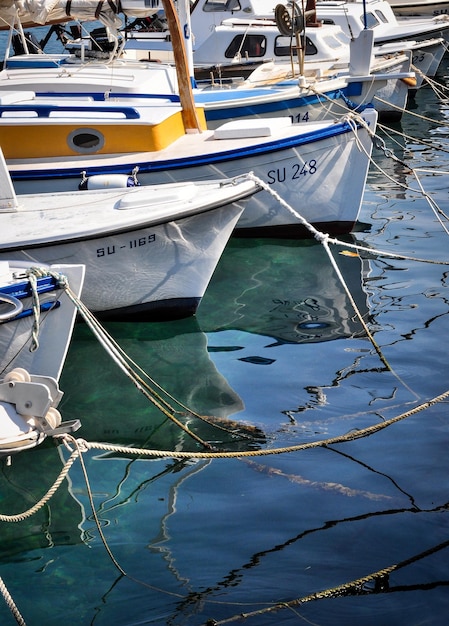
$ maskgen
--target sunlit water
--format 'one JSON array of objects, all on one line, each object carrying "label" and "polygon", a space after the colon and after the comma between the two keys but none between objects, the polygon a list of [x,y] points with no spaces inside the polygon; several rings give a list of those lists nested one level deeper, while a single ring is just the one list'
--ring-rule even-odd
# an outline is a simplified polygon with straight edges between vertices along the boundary
[{"label": "sunlit water", "polygon": [[[93,625],[100,626],[195,625],[235,618],[241,613],[260,612],[244,622],[251,625],[280,624],[446,625],[449,612],[449,510],[449,415],[444,400],[363,439],[295,452],[246,458],[187,461],[141,458],[95,450],[83,455],[90,488],[109,552],[101,540],[90,506],[84,474],[76,461],[67,479],[48,503],[29,519],[16,524],[1,523],[0,574],[28,626]],[[399,158],[395,163],[376,148],[373,158],[394,180],[371,168],[359,229],[346,243],[356,242],[374,249],[359,256],[338,254],[351,248],[330,246],[345,281],[383,357],[375,351],[321,245],[309,242],[233,239],[226,250],[195,319],[162,324],[109,324],[107,328],[131,357],[176,398],[201,415],[221,417],[225,429],[239,428],[239,439],[190,417],[189,425],[196,434],[223,449],[253,451],[288,447],[354,432],[411,410],[448,390],[448,266],[388,258],[375,252],[380,250],[437,261],[448,260],[448,238],[425,199],[408,187],[419,188],[405,165],[437,171],[417,174],[425,190],[447,213],[449,172],[448,108],[428,89],[420,91],[410,110],[435,119],[436,124],[406,116],[395,129],[408,135],[404,150],[387,138],[385,143]],[[119,370],[84,324],[77,327],[62,379],[64,419],[81,419],[80,438],[149,448],[196,450],[203,449],[160,414]],[[8,515],[29,509],[53,483],[70,453],[49,443],[17,456],[11,467],[0,467],[0,511]],[[0,625],[16,622],[4,602],[0,600]],[[267,607],[303,598],[310,601],[266,613]],[[430,140],[441,149],[423,147],[412,138]],[[340,590],[318,598],[309,595],[336,588]],[[382,577],[370,575],[394,566]],[[446,61],[439,80],[448,74]]]}]

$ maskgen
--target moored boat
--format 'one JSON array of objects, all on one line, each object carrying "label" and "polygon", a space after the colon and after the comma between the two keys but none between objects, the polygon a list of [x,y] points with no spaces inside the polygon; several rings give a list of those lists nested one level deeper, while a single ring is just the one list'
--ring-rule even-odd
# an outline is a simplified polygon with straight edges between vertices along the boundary
[{"label": "moored boat", "polygon": [[[358,217],[364,190],[378,113],[373,109],[366,109],[361,116],[294,125],[288,117],[229,121],[213,131],[183,132],[180,107],[165,100],[139,102],[106,102],[101,104],[77,101],[60,105],[51,100],[38,104],[32,97],[27,101],[0,106],[0,139],[11,175],[19,193],[41,191],[77,189],[83,176],[129,174],[137,167],[139,180],[144,185],[178,182],[203,181],[220,178],[234,178],[244,172],[253,172],[256,178],[269,186],[271,194],[264,194],[263,201],[256,195],[248,201],[237,225],[237,229],[260,234],[303,234],[307,232],[297,214],[318,228],[336,233],[350,231]],[[288,206],[280,204],[278,195]]]},{"label": "moored boat", "polygon": [[63,395],[59,382],[71,339],[77,309],[65,291],[67,284],[76,297],[80,296],[84,278],[84,266],[67,264],[34,266],[29,262],[14,261],[2,258],[0,262],[0,457],[10,457],[17,453],[34,447],[43,442],[46,437],[73,431],[79,427],[79,421],[63,422],[58,407]]},{"label": "moored boat", "polygon": [[[300,58],[292,64],[290,54],[291,37],[282,36],[276,26],[264,24],[262,37],[269,42],[263,46],[265,56],[243,60],[239,63],[219,55],[239,36],[235,25],[229,28],[223,25],[216,29],[206,45],[194,53],[207,58],[207,66],[195,65],[192,92],[195,103],[203,107],[208,128],[213,128],[230,119],[290,115],[294,121],[315,121],[331,116],[342,116],[349,110],[361,111],[377,94],[383,106],[376,106],[377,111],[397,117],[406,104],[407,95],[406,82],[414,79],[409,52],[394,54],[390,52],[373,55],[369,41],[362,52],[359,44],[351,60],[352,48],[347,37],[338,26],[329,26],[319,29],[309,29]],[[175,102],[179,99],[177,75],[173,64],[149,62],[154,32],[128,31],[114,31],[114,41],[126,41],[124,48],[118,44],[110,49],[109,40],[96,34],[96,28],[89,37],[66,41],[64,53],[46,54],[43,49],[45,40],[29,44],[32,33],[19,28],[21,34],[20,45],[16,43],[14,56],[9,45],[5,53],[4,69],[0,74],[0,92],[15,91],[32,91],[37,97],[48,96],[91,98],[97,101],[126,97],[141,98],[168,97]],[[145,58],[138,61],[130,57],[140,43],[144,45]],[[260,35],[251,33],[257,25],[242,26],[248,43]],[[211,59],[215,59],[219,71],[209,76]],[[274,56],[270,46],[274,46],[279,56],[274,64],[266,61]],[[87,56],[83,49],[94,47]],[[170,41],[170,57],[173,62],[172,45]],[[361,64],[362,58],[367,58],[370,62]],[[207,80],[195,80],[203,74]]]},{"label": "moored boat", "polygon": [[[226,244],[243,210],[246,199],[258,190],[257,183],[245,177],[228,181],[171,184],[146,187],[102,188],[102,184],[118,185],[116,178],[90,179],[89,184],[100,188],[83,191],[16,195],[10,183],[8,192],[2,187],[1,212],[0,259],[30,260],[34,263],[82,262],[87,266],[83,297],[88,308],[104,317],[134,315],[160,319],[189,316],[195,313]],[[3,159],[4,180],[8,183],[6,166]],[[128,176],[121,180],[126,186]]]},{"label": "moored boat", "polygon": [[187,64],[187,58],[177,14],[171,2],[164,0],[164,8],[169,22],[178,81],[179,103],[169,97],[141,98],[124,96],[97,102],[88,97],[75,98],[39,97],[33,92],[5,92],[0,95],[0,141],[18,194],[40,191],[76,190],[83,176],[129,174],[138,168],[140,182],[145,185],[167,182],[204,181],[218,178],[234,178],[245,172],[252,172],[270,192],[262,203],[255,197],[248,202],[236,228],[250,234],[308,234],[304,221],[331,233],[349,232],[358,219],[377,121],[377,111],[368,107],[359,115],[349,114],[343,118],[296,125],[287,117],[240,120],[225,123],[212,131],[206,129],[204,108],[195,106]]}]

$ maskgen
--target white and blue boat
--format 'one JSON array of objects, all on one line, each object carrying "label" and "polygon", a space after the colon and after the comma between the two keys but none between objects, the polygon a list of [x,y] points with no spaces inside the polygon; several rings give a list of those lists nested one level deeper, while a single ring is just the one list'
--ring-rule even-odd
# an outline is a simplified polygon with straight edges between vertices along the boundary
[{"label": "white and blue boat", "polygon": [[243,234],[306,234],[305,221],[329,232],[349,232],[357,221],[364,191],[377,119],[377,112],[369,106],[361,113],[304,124],[293,123],[290,116],[237,119],[207,130],[205,108],[195,105],[183,41],[174,7],[168,3],[178,83],[179,101],[170,96],[152,93],[152,97],[126,94],[109,97],[99,102],[87,95],[61,97],[50,94],[41,96],[27,91],[3,91],[0,95],[0,141],[17,194],[77,190],[81,182],[93,176],[108,175],[105,185],[114,185],[115,175],[128,176],[137,169],[141,185],[233,179],[250,171],[271,192],[250,197],[235,229]]},{"label": "white and blue boat", "polygon": [[[291,38],[281,34],[275,25],[263,23],[263,34],[252,33],[256,26],[245,27],[245,41],[252,42],[255,37],[267,40],[263,47],[264,56],[236,63],[233,59],[220,57],[240,32],[237,26],[216,28],[204,51],[206,66],[194,60],[201,50],[192,51],[190,38],[183,38],[195,103],[203,107],[208,128],[213,129],[229,119],[288,115],[296,122],[314,121],[344,114],[351,110],[362,111],[377,96],[376,109],[386,115],[400,117],[407,100],[407,81],[414,80],[409,53],[373,55],[370,41],[357,46],[353,55],[349,39],[338,26],[326,26],[320,29],[309,29],[301,57],[292,64],[290,60]],[[18,15],[10,33],[19,32],[9,37],[5,53],[4,68],[0,75],[0,91],[31,91],[39,96],[90,98],[100,101],[112,98],[153,98],[161,95],[176,101],[179,97],[178,77],[174,65],[173,45],[167,29],[163,43],[171,63],[157,63],[147,58],[159,57],[160,33],[131,30],[117,30],[110,25],[115,14],[102,16],[108,27],[83,32],[77,39],[70,38],[61,25],[51,26],[66,43],[62,53],[47,54],[44,50],[48,37],[39,42],[31,31],[24,31]],[[220,69],[219,74],[209,71],[212,58]],[[182,32],[188,31],[189,24],[184,24]],[[277,51],[275,63],[271,47]],[[207,80],[197,80],[202,74]]]},{"label": "white and blue boat", "polygon": [[364,191],[378,114],[372,107],[359,116],[302,124],[292,124],[290,117],[258,118],[228,122],[213,130],[207,130],[204,119],[198,130],[184,128],[181,106],[164,98],[141,101],[137,99],[112,100],[103,103],[76,100],[37,99],[24,92],[10,95],[8,103],[0,95],[0,141],[18,194],[59,191],[75,191],[92,176],[109,175],[104,180],[107,186],[115,184],[115,175],[129,176],[136,169],[141,185],[160,185],[164,183],[188,184],[219,179],[233,179],[248,172],[267,185],[271,193],[258,194],[249,199],[235,229],[242,234],[263,234],[294,235],[307,233],[302,218],[316,227],[334,233],[349,232],[357,221]]},{"label": "white and blue boat", "polygon": [[10,457],[15,453],[37,446],[47,437],[75,431],[79,426],[78,420],[63,422],[58,407],[63,395],[59,383],[71,338],[77,310],[65,291],[67,285],[78,299],[82,289],[85,269],[83,265],[66,265],[34,266],[30,263],[1,259],[0,264],[0,457]]},{"label": "white and blue boat", "polygon": [[11,259],[36,264],[83,263],[86,268],[82,302],[93,312],[105,318],[139,317],[145,319],[170,319],[186,317],[196,312],[221,255],[248,200],[259,188],[256,182],[244,176],[228,181],[183,182],[164,185],[127,187],[128,177],[90,178],[89,185],[98,188],[84,191],[24,194],[17,196],[10,181],[4,160],[0,159],[0,219],[0,260]]}]

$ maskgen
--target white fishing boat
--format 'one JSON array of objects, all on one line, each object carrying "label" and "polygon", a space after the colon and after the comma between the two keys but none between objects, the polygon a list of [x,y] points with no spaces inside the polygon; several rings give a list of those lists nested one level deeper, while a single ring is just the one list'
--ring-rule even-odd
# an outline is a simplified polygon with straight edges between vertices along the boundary
[{"label": "white fishing boat", "polygon": [[[256,183],[246,177],[227,181],[172,184],[146,187],[104,188],[71,192],[35,194],[16,196],[7,176],[6,166],[3,159],[3,173],[0,200],[0,259],[9,258],[33,263],[84,263],[86,267],[83,300],[90,310],[105,317],[142,316],[146,319],[167,319],[187,316],[195,313],[226,244],[244,208],[246,199],[258,190]],[[108,178],[106,185],[126,184],[126,181]],[[90,186],[103,185],[103,178],[89,180]]]},{"label": "white fishing boat", "polygon": [[[315,29],[337,24],[349,39],[355,39],[364,28],[374,31],[375,54],[382,55],[396,53],[408,49],[412,51],[414,64],[421,73],[427,67],[427,76],[433,76],[445,51],[445,43],[449,38],[449,18],[443,16],[430,19],[422,18],[397,18],[387,0],[350,0],[346,2],[339,0],[308,0],[305,9],[305,19],[298,4],[296,12],[298,23],[305,24],[305,35],[310,37]],[[213,0],[199,0],[193,5],[190,17],[192,32],[195,65],[203,62],[211,68],[216,62],[231,65],[237,63],[260,63],[268,59],[285,60],[285,55],[290,55],[285,42],[282,44],[281,33],[273,31],[273,44],[267,36],[268,29],[275,27],[275,3],[265,0],[249,0],[242,5],[238,1],[224,2]],[[226,34],[215,50],[212,44],[217,33],[225,30]],[[316,53],[312,45],[310,49],[311,60]],[[432,61],[428,63],[428,54],[432,54]],[[387,48],[381,48],[385,44],[389,44]],[[423,56],[424,66],[420,65]],[[144,33],[136,36],[142,38]],[[234,35],[231,39],[232,28]]]},{"label": "white fishing boat", "polygon": [[165,11],[170,22],[177,70],[180,103],[166,97],[143,98],[126,96],[107,99],[99,103],[89,97],[67,98],[39,97],[33,92],[3,92],[0,96],[0,140],[17,193],[77,190],[83,176],[129,174],[137,167],[140,182],[145,185],[233,178],[245,172],[253,172],[273,193],[264,195],[263,201],[255,196],[248,201],[237,225],[237,229],[257,234],[307,234],[300,216],[317,227],[336,233],[351,231],[358,218],[367,175],[377,117],[375,110],[368,108],[359,116],[351,114],[337,122],[333,119],[306,124],[293,124],[289,117],[229,121],[214,130],[206,130],[203,108],[194,105],[184,45],[176,12],[171,2],[165,2]]},{"label": "white fishing boat", "polygon": [[[326,115],[340,115],[350,108],[360,108],[367,102],[373,103],[383,120],[399,120],[406,106],[409,88],[418,89],[422,81],[420,75],[426,72],[432,59],[429,53],[420,59],[419,77],[414,74],[411,65],[413,47],[407,44],[402,51],[380,51],[373,47],[370,33],[361,33],[359,37],[351,41],[339,27],[330,25],[314,29],[310,28],[300,36],[302,48],[298,58],[290,59],[292,48],[292,37],[279,32],[277,25],[263,20],[247,24],[231,19],[218,26],[195,52],[195,76],[200,79],[211,75],[219,86],[225,77],[242,75],[247,76],[240,89],[250,86],[259,89],[271,83],[271,91],[284,90],[284,103],[292,102],[289,108],[294,119],[299,121],[320,119]],[[211,98],[211,94],[203,93],[197,100],[205,103],[206,119],[214,121],[223,109],[216,107],[212,110],[207,109],[207,98]],[[441,40],[433,40],[425,43],[429,49],[441,45]],[[253,99],[249,99],[247,110],[254,110]],[[240,50],[236,61],[234,53],[238,45]],[[268,98],[264,95],[265,102],[270,103],[273,96]],[[296,90],[296,103],[293,91],[288,92],[287,88]],[[372,88],[367,91],[367,82]]]},{"label": "white fishing boat", "polygon": [[[360,44],[355,52],[357,63],[351,62],[349,55],[349,40],[336,25],[310,32],[303,62],[290,63],[290,37],[281,37],[277,28],[271,27],[270,42],[276,38],[278,51],[282,50],[284,65],[267,63],[255,70],[260,61],[229,65],[229,59],[225,59],[222,75],[211,80],[206,71],[207,80],[195,81],[192,91],[194,101],[203,107],[208,128],[214,128],[229,119],[288,115],[295,121],[315,121],[337,115],[343,115],[349,110],[361,110],[377,96],[376,108],[385,117],[399,119],[406,104],[408,82],[416,80],[410,66],[410,54],[387,54],[373,57],[369,44],[362,55],[370,61],[362,66]],[[143,43],[136,38],[140,31],[125,31],[126,47],[121,39],[123,33],[109,27],[110,38],[104,29],[95,29],[74,41],[64,34],[65,50],[59,54],[46,54],[44,50],[48,37],[39,42],[30,40],[32,33],[23,30],[17,18],[11,31],[19,30],[10,40],[5,52],[4,69],[0,73],[0,92],[17,90],[32,91],[38,95],[88,96],[98,101],[128,95],[151,98],[157,95],[178,99],[178,83],[174,65],[167,63],[155,63],[148,60],[151,44],[146,40],[145,60],[137,61],[129,57],[139,53],[132,45]],[[229,41],[222,45],[218,38],[205,58],[212,58],[222,46],[225,51]],[[223,80],[230,69],[237,76],[233,81]],[[62,37],[63,25],[51,26]],[[169,42],[170,58],[173,62],[172,46]],[[234,38],[234,31],[230,35],[220,32],[228,38]]]},{"label": "white fishing boat", "polygon": [[[395,41],[416,41],[442,37],[448,39],[449,20],[443,15],[428,19],[422,17],[410,18],[399,18],[395,16],[388,0],[308,0],[305,4],[305,14],[306,27],[319,22],[326,24],[338,24],[349,37],[353,38],[364,28],[373,29],[375,33],[375,43],[380,44]],[[235,20],[241,19],[246,23],[261,19],[274,21],[276,4],[268,0],[249,0],[243,4],[235,0],[226,3],[218,0],[198,0],[192,8],[191,15],[192,31],[197,49],[208,38],[210,29],[218,26],[228,19]]]},{"label": "white fishing boat", "polygon": [[[286,117],[240,120],[226,123],[213,131],[186,132],[183,126],[181,106],[164,99],[110,101],[99,104],[91,101],[66,101],[61,105],[51,99],[39,101],[23,92],[7,105],[0,105],[0,141],[15,185],[20,192],[76,190],[84,179],[101,174],[108,174],[105,185],[114,184],[116,174],[128,175],[137,167],[139,180],[143,185],[234,178],[245,172],[253,172],[273,193],[249,198],[236,229],[249,231],[253,234],[302,234],[306,232],[301,221],[291,208],[316,227],[334,233],[351,231],[359,215],[372,148],[372,134],[376,129],[377,113],[371,107],[360,116],[351,116],[346,119],[294,124]],[[280,197],[288,206],[279,202]]]},{"label": "white fishing boat", "polygon": [[343,2],[336,0],[318,0],[316,7],[317,19],[326,23],[339,25],[345,33],[355,37],[365,27],[373,31],[375,44],[380,45],[388,45],[390,50],[396,49],[398,42],[408,41],[418,42],[418,46],[415,50],[412,63],[418,62],[423,52],[429,52],[428,48],[419,48],[430,39],[440,38],[443,40],[439,48],[432,52],[433,58],[427,71],[427,77],[434,77],[444,55],[449,37],[449,17],[445,15],[434,17],[397,17],[387,0],[350,0]]},{"label": "white fishing boat", "polygon": [[72,334],[77,309],[64,290],[67,284],[76,297],[80,296],[84,278],[84,266],[63,264],[34,267],[28,262],[0,260],[0,457],[7,457],[40,444],[46,437],[76,430],[80,426],[78,421],[62,422],[62,417],[57,408],[63,395],[59,387],[59,381]]}]

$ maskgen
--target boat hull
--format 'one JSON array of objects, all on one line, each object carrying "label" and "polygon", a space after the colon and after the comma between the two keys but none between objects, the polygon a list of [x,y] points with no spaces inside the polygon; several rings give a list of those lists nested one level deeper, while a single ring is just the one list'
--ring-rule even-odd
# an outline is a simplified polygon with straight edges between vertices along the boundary
[{"label": "boat hull", "polygon": [[[69,158],[61,158],[55,167],[53,159],[9,161],[8,166],[18,192],[76,190],[83,170],[90,176],[97,174],[128,174],[137,166],[139,170],[138,177],[141,184],[148,185],[172,182],[203,181],[220,178],[233,178],[250,171],[267,186],[268,191],[249,198],[237,225],[238,234],[303,236],[308,233],[304,220],[318,228],[337,234],[350,231],[358,218],[364,190],[372,145],[371,133],[365,128],[345,123],[324,123],[291,125],[282,118],[276,118],[273,133],[271,137],[241,136],[239,124],[236,136],[220,139],[210,130],[199,135],[185,134],[166,149],[158,152]],[[375,131],[377,113],[372,108],[364,113],[371,132]],[[46,169],[51,161],[53,170]],[[359,150],[359,141],[364,146]]]},{"label": "boat hull", "polygon": [[[245,119],[287,116],[295,123],[305,123],[325,120],[332,117],[341,118],[352,110],[361,112],[374,98],[375,108],[383,120],[401,116],[407,102],[408,89],[405,83],[395,77],[390,80],[348,82],[348,77],[327,81],[328,84],[310,81],[310,87],[298,87],[298,78],[288,80],[273,87],[271,93],[266,89],[257,90],[257,87],[243,91],[234,90],[203,91],[196,94],[196,102],[203,105],[208,129],[215,129],[230,119]],[[400,63],[390,72],[408,72],[409,60]],[[383,76],[388,75],[388,69]]]},{"label": "boat hull", "polygon": [[82,261],[87,266],[83,292],[83,301],[89,309],[105,318],[115,319],[130,316],[148,319],[172,319],[186,317],[195,313],[221,255],[243,208],[239,203],[233,203],[175,221],[121,232],[88,237],[75,241],[12,249],[3,247],[0,251],[0,259],[8,258],[36,263],[77,263]]}]

